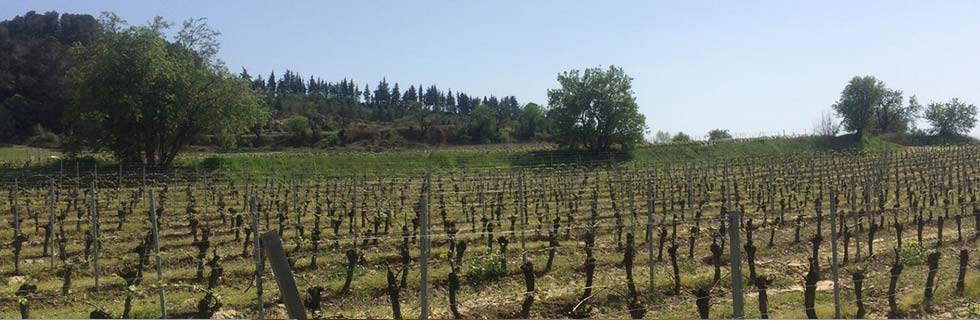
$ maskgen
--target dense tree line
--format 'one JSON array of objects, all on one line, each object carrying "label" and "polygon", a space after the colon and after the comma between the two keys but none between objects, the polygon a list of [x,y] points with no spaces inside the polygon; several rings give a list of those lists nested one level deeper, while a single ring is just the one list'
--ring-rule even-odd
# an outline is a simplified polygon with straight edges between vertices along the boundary
[{"label": "dense tree line", "polygon": [[[301,142],[312,144],[309,140],[319,141],[315,134],[322,132],[336,132],[338,145],[356,141],[350,129],[356,127],[363,129],[374,127],[376,131],[393,131],[409,140],[443,143],[490,143],[546,139],[548,127],[544,108],[534,103],[521,105],[515,96],[474,96],[461,91],[443,90],[436,85],[409,84],[407,89],[398,82],[391,83],[385,77],[373,86],[348,79],[332,82],[313,76],[307,78],[292,70],[287,70],[279,76],[273,70],[267,77],[251,75],[246,69],[240,75],[250,80],[253,89],[265,94],[275,118],[264,128],[276,130],[279,120],[288,120],[282,130],[294,133],[295,137],[315,137]],[[302,120],[291,116],[303,116]]]},{"label": "dense tree line", "polygon": [[842,90],[840,98],[831,108],[842,118],[841,124],[845,130],[861,135],[865,134],[908,133],[926,133],[913,127],[915,119],[920,117],[926,120],[930,125],[929,133],[943,137],[961,136],[975,127],[977,110],[974,105],[961,102],[956,97],[945,103],[939,102],[930,103],[925,109],[913,94],[905,101],[902,91],[888,88],[884,82],[872,76],[854,76]]},{"label": "dense tree line", "polygon": [[41,14],[31,11],[21,16],[0,22],[0,142],[24,141],[35,132],[38,127],[59,133],[63,132],[62,116],[68,101],[66,71],[74,65],[69,58],[69,50],[73,45],[88,46],[100,28],[95,18],[90,15],[80,14],[59,14],[55,11]]},{"label": "dense tree line", "polygon": [[[283,73],[253,76],[243,69],[240,76],[250,82],[251,88],[264,96],[273,116],[269,121],[248,128],[257,140],[264,134],[305,128],[305,139],[294,144],[327,146],[345,144],[362,140],[357,133],[369,132],[369,139],[394,135],[406,142],[421,141],[433,143],[487,143],[520,141],[536,139],[547,140],[548,126],[544,108],[535,104],[521,105],[515,96],[478,96],[434,85],[393,83],[384,78],[373,87],[347,78],[332,82],[311,76],[305,78],[295,71],[288,70]],[[104,26],[91,15],[81,14],[37,13],[32,11],[0,23],[0,99],[0,143],[26,143],[41,133],[56,137],[69,131],[64,115],[70,104],[72,85],[67,72],[76,66],[78,59],[70,55],[73,47],[78,47],[80,53],[91,45]],[[305,127],[286,127],[286,120],[293,116],[302,116]],[[275,145],[277,140],[267,141],[239,140],[243,145]],[[333,134],[333,140],[324,142],[321,134]],[[209,31],[213,42],[217,42],[217,31]],[[217,45],[211,51],[202,55],[214,57]],[[209,139],[208,144],[222,144]],[[150,25],[150,29],[164,27]]]}]

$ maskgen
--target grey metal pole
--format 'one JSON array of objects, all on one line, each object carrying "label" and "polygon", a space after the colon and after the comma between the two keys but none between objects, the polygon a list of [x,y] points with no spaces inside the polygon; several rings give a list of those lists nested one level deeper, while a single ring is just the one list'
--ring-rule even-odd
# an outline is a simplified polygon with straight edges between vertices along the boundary
[{"label": "grey metal pole", "polygon": [[731,276],[733,315],[735,319],[744,319],[744,314],[743,310],[744,306],[744,296],[742,292],[743,285],[742,280],[741,264],[740,226],[740,215],[735,212],[729,212],[730,252],[731,262]]},{"label": "grey metal pole", "polygon": [[290,319],[307,319],[304,307],[291,270],[288,259],[283,249],[281,239],[276,231],[266,231],[261,238],[265,251],[267,255],[281,295],[286,307]]},{"label": "grey metal pole", "polygon": [[838,260],[837,235],[836,218],[837,196],[835,190],[831,187],[830,194],[830,223],[832,258],[833,286],[833,291],[835,319],[841,319],[839,282],[839,271]]},{"label": "grey metal pole", "polygon": [[151,189],[149,193],[149,206],[151,217],[155,255],[158,284],[159,286],[158,290],[160,301],[161,315],[163,319],[167,319],[166,301],[163,282],[162,263],[160,251],[159,230],[158,218],[156,212],[156,207],[154,191]]}]

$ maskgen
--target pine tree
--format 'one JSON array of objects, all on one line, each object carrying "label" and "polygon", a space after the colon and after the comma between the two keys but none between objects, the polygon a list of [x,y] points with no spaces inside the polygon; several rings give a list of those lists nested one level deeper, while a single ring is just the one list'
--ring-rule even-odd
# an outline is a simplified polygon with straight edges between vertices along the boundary
[{"label": "pine tree", "polygon": [[368,84],[365,84],[365,85],[362,92],[363,96],[364,104],[369,105],[371,104],[372,100],[371,95],[370,88]]},{"label": "pine tree", "polygon": [[456,113],[456,103],[455,98],[452,93],[451,88],[447,91],[445,98],[445,110],[450,113]]},{"label": "pine tree", "polygon": [[265,87],[265,82],[262,76],[260,74],[257,79],[252,82],[252,89],[255,90],[261,91],[265,91],[266,85]]},{"label": "pine tree", "polygon": [[376,105],[381,106],[386,105],[390,103],[389,96],[390,98],[390,93],[388,84],[384,78],[379,83],[374,92],[374,96],[373,100]]},{"label": "pine tree", "polygon": [[390,104],[394,107],[399,107],[400,103],[401,93],[397,81],[391,91],[390,100]]},{"label": "pine tree", "polygon": [[310,95],[318,95],[319,89],[319,84],[314,78],[311,73],[311,75],[307,85],[307,94]]},{"label": "pine tree", "polygon": [[440,107],[440,94],[437,87],[435,85],[431,85],[425,92],[424,99],[424,105],[430,109],[434,111],[439,111]]},{"label": "pine tree", "polygon": [[270,74],[266,82],[266,87],[268,92],[273,93],[277,92],[276,91],[276,80],[275,75],[273,70]]},{"label": "pine tree", "polygon": [[402,100],[407,103],[410,104],[416,102],[418,98],[415,86],[413,84],[404,94]]},{"label": "pine tree", "polygon": [[252,78],[245,67],[243,67],[240,76],[243,79],[247,80],[252,81]]}]

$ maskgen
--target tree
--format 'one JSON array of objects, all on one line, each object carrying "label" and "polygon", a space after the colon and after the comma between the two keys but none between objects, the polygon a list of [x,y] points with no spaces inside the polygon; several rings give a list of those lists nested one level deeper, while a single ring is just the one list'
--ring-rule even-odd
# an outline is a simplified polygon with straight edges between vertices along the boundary
[{"label": "tree", "polygon": [[402,101],[411,104],[416,102],[417,100],[417,94],[414,85],[413,85],[404,93]]},{"label": "tree", "polygon": [[851,131],[861,134],[872,129],[875,126],[873,121],[875,108],[880,102],[885,90],[882,82],[871,76],[858,77],[856,76],[851,79],[846,87],[841,93],[841,97],[832,107],[843,120],[842,124],[847,131]]},{"label": "tree", "polygon": [[709,131],[708,135],[709,141],[714,141],[727,139],[731,139],[732,137],[727,129],[715,129],[710,131]]},{"label": "tree", "polygon": [[975,126],[976,122],[977,106],[961,102],[958,98],[954,98],[947,103],[931,103],[925,112],[924,118],[929,122],[932,127],[932,133],[945,136],[957,135],[967,133]]},{"label": "tree", "polygon": [[575,69],[558,75],[558,81],[562,88],[548,90],[549,105],[555,116],[554,123],[555,139],[564,147],[584,147],[591,150],[607,150],[617,146],[628,148],[642,141],[645,128],[645,118],[639,111],[631,86],[632,79],[619,67],[611,66],[606,70],[599,68],[588,68],[582,73]]},{"label": "tree", "polygon": [[888,133],[899,133],[907,131],[915,115],[921,108],[913,96],[907,106],[903,105],[903,91],[888,89],[884,83],[872,76],[859,77],[855,75],[841,93],[841,98],[832,106],[838,116],[842,118],[842,124],[845,130],[859,134],[883,132]]},{"label": "tree", "polygon": [[226,147],[233,147],[239,136],[266,118],[268,113],[259,94],[250,89],[250,82],[231,73],[213,56],[217,51],[217,33],[209,29],[203,20],[190,20],[172,41],[162,36],[166,26],[159,18],[152,25],[125,27],[110,19],[102,19],[103,24],[115,28],[104,28],[89,47],[74,47],[72,56],[79,63],[68,72],[74,88],[71,104],[66,112],[66,121],[72,132],[73,149],[111,150],[120,161],[162,165],[170,164],[185,145],[197,135],[213,134]]},{"label": "tree", "polygon": [[286,128],[299,143],[313,132],[308,118],[304,116],[300,115],[293,115],[288,118],[286,122]]},{"label": "tree", "polygon": [[391,105],[396,107],[400,104],[401,96],[401,91],[400,91],[398,83],[396,82],[393,87],[391,93],[390,98],[389,100]]},{"label": "tree", "polygon": [[669,132],[658,130],[655,134],[654,141],[657,143],[663,143],[670,142],[671,140],[671,136]]},{"label": "tree", "polygon": [[445,108],[446,112],[452,113],[456,113],[456,102],[451,89],[449,89],[446,94],[445,97]]},{"label": "tree", "polygon": [[687,142],[691,141],[691,137],[688,135],[682,132],[678,132],[671,140],[673,142]]},{"label": "tree", "polygon": [[389,96],[390,98],[390,93],[389,86],[385,78],[382,79],[377,86],[373,96],[373,102],[379,106],[386,105],[390,103]]},{"label": "tree", "polygon": [[269,76],[267,80],[267,85],[266,87],[269,93],[272,94],[276,93],[276,82],[275,75],[274,71],[271,71]]},{"label": "tree", "polygon": [[543,130],[545,121],[545,114],[544,110],[540,105],[533,103],[527,103],[521,111],[517,135],[519,139],[524,140],[530,139]]},{"label": "tree", "polygon": [[0,22],[0,104],[6,103],[6,113],[0,118],[2,142],[12,142],[16,139],[24,139],[31,135],[36,125],[40,124],[43,128],[57,132],[63,131],[63,114],[69,99],[69,90],[64,73],[75,64],[69,58],[70,49],[73,45],[88,46],[100,27],[95,18],[90,15],[59,14],[53,11],[41,14],[31,11],[23,15]]},{"label": "tree", "polygon": [[474,141],[482,143],[490,143],[497,140],[498,136],[496,118],[492,110],[487,106],[481,104],[475,108],[466,126],[466,134]]},{"label": "tree", "polygon": [[4,103],[0,102],[0,143],[6,143],[13,138],[16,132],[14,121],[14,117],[12,113],[7,109]]},{"label": "tree", "polygon": [[370,105],[372,102],[371,92],[368,84],[365,84],[363,92],[362,91],[363,97],[363,103],[366,105]]},{"label": "tree", "polygon": [[886,88],[880,101],[875,110],[875,119],[877,122],[877,131],[884,133],[903,133],[907,131],[913,119],[921,107],[918,103],[914,94],[909,101],[909,105],[903,105],[903,95],[902,91],[889,89]]}]

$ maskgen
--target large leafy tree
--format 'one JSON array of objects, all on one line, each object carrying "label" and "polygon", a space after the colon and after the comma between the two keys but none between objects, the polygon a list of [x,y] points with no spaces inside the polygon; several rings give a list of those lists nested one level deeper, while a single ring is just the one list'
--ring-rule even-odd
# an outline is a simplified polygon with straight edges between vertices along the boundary
[{"label": "large leafy tree", "polygon": [[977,109],[975,105],[962,102],[959,99],[955,98],[945,103],[933,103],[929,105],[925,112],[924,117],[931,124],[933,133],[940,135],[947,136],[962,134],[969,132],[975,125],[977,121],[976,117]]},{"label": "large leafy tree", "polygon": [[886,88],[885,83],[872,76],[854,76],[842,92],[839,100],[833,105],[833,109],[842,120],[843,129],[860,134],[869,133],[899,133],[907,131],[909,126],[916,114],[921,108],[914,96],[910,98],[908,105],[903,105],[903,91]]},{"label": "large leafy tree", "polygon": [[519,118],[519,122],[517,134],[518,138],[522,140],[532,139],[538,134],[542,133],[546,128],[545,123],[546,121],[544,108],[535,103],[527,103],[524,107]]},{"label": "large leafy tree", "polygon": [[639,111],[631,86],[632,79],[619,67],[611,66],[607,69],[597,68],[588,68],[583,72],[572,70],[559,74],[557,79],[562,88],[548,90],[549,104],[554,125],[555,139],[564,147],[582,147],[592,150],[607,150],[616,146],[628,148],[642,141],[645,128],[645,118]]},{"label": "large leafy tree", "polygon": [[874,128],[874,115],[876,106],[880,103],[885,91],[884,84],[872,76],[866,76],[860,77],[856,76],[850,80],[848,84],[841,93],[841,97],[832,107],[842,119],[842,124],[846,130],[862,134]]},{"label": "large leafy tree", "polygon": [[732,135],[730,134],[729,130],[725,129],[714,129],[710,131],[709,131],[708,135],[709,141],[714,141],[727,139],[731,139]]},{"label": "large leafy tree", "polygon": [[145,26],[127,26],[124,21],[111,14],[104,14],[101,20],[102,30],[89,47],[75,47],[72,54],[79,63],[67,73],[74,86],[71,104],[66,112],[66,120],[72,134],[73,148],[111,151],[121,161],[161,165],[170,164],[184,146],[197,136],[205,134],[213,135],[227,147],[234,146],[238,136],[248,131],[250,127],[267,118],[268,114],[260,95],[252,90],[250,82],[231,73],[215,56],[218,49],[217,32],[210,29],[202,19],[187,21],[174,39],[167,39],[163,33],[170,25],[159,18]]},{"label": "large leafy tree", "polygon": [[488,106],[480,104],[476,107],[473,112],[471,117],[467,123],[466,128],[467,135],[474,141],[482,143],[490,143],[498,139],[497,122],[492,110]]}]

